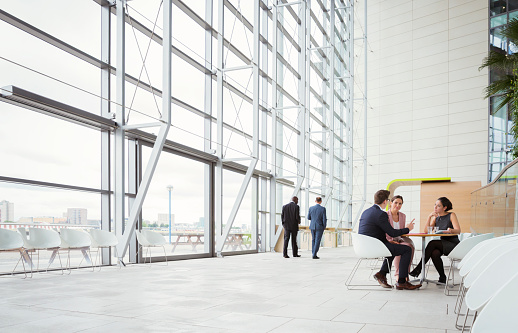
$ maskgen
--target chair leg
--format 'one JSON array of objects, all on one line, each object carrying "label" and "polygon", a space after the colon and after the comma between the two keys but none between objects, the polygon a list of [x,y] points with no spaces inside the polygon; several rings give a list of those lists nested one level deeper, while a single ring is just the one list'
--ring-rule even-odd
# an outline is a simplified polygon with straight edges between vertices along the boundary
[{"label": "chair leg", "polygon": [[450,276],[455,273],[453,271],[453,266],[454,260],[450,260],[450,266],[448,274],[445,285],[444,292],[445,295],[449,296],[448,284],[450,280]]},{"label": "chair leg", "polygon": [[119,267],[120,270],[122,266],[122,261],[120,257],[119,259],[117,247],[116,246],[112,247],[114,248],[115,256],[117,259],[117,264]]},{"label": "chair leg", "polygon": [[390,284],[393,290],[394,286],[394,285],[391,272],[391,265],[389,265],[390,263],[388,259],[389,258],[385,258],[385,259],[387,262],[387,266],[389,270],[390,282],[391,282]]},{"label": "chair leg", "polygon": [[354,276],[359,266],[363,259],[364,258],[359,258],[359,259],[351,271],[348,277],[345,282],[345,284],[348,290],[351,290],[350,286],[351,286],[352,279]]},{"label": "chair leg", "polygon": [[164,251],[164,255],[166,263],[166,267],[168,265],[167,256],[167,255],[166,251],[165,246],[162,246]]},{"label": "chair leg", "polygon": [[457,306],[460,305],[459,302],[460,301],[462,296],[461,295],[463,292],[464,287],[463,280],[464,282],[464,277],[463,277],[460,284],[459,283],[459,288],[455,305],[454,309],[454,313],[458,313]]},{"label": "chair leg", "polygon": [[95,270],[92,258],[90,249],[88,249],[88,251],[91,263],[92,271],[93,273]]},{"label": "chair leg", "polygon": [[20,262],[21,260],[23,267],[25,276],[24,279],[27,278],[27,274],[25,266],[24,260],[21,259],[23,259],[23,255],[25,251],[25,250],[20,249],[20,257],[15,266],[12,272],[12,276],[14,276],[14,273],[16,269]]}]

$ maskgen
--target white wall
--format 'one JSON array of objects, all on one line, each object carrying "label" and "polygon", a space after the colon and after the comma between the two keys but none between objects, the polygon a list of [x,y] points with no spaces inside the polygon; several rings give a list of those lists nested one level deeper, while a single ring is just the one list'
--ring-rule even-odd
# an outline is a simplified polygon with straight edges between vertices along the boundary
[{"label": "white wall", "polygon": [[[487,182],[488,139],[488,102],[483,97],[483,90],[488,82],[488,70],[477,70],[488,51],[488,0],[432,0],[368,0],[368,134],[367,203],[364,209],[370,205],[375,191],[386,187],[391,180],[401,178],[451,177],[453,181],[481,181],[483,185]],[[404,196],[405,202],[402,211],[419,220],[419,186],[395,191]],[[355,43],[355,52],[357,56],[355,98],[361,98],[363,45]],[[358,3],[355,29],[357,38],[361,34],[363,22],[362,4]],[[363,127],[356,125],[355,147],[363,152]],[[355,117],[360,125],[364,107],[359,103],[355,108]],[[433,203],[423,209],[432,210]]]}]

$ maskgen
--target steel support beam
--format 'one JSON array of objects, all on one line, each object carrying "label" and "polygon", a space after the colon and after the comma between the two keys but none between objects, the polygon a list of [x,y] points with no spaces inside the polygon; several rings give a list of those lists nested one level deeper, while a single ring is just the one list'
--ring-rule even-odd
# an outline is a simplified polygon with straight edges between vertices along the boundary
[{"label": "steel support beam", "polygon": [[[214,218],[213,214],[214,206],[213,193],[214,185],[213,168],[212,164],[205,164],[204,169],[204,215],[205,219],[204,232],[204,252],[213,255],[214,247],[214,237],[212,237],[214,230]],[[204,151],[210,153],[214,150],[212,143],[212,95],[213,91],[212,84],[213,81],[211,72],[205,72],[204,91],[204,111],[208,116],[204,117]],[[212,68],[213,41],[211,29],[205,29],[205,68]],[[213,0],[205,0],[205,20],[211,27],[213,24]]]},{"label": "steel support beam", "polygon": [[[106,191],[111,192],[111,166],[110,162],[111,152],[111,134],[109,130],[103,130],[101,133],[101,189]],[[101,6],[101,59],[104,63],[111,64],[111,15],[109,6]],[[111,116],[111,107],[110,103],[111,95],[111,74],[108,68],[103,68],[101,71],[101,116],[108,118]],[[111,193],[101,195],[101,230],[111,231]],[[102,249],[102,264],[106,265],[111,263],[111,248],[107,249]]]},{"label": "steel support beam", "polygon": [[[162,67],[163,77],[162,108],[162,122],[147,165],[140,184],[133,204],[130,211],[127,227],[118,246],[119,256],[124,257],[129,245],[130,238],[134,230],[141,212],[142,206],[148,190],[161,153],[164,146],[171,123],[171,94],[172,82],[171,77],[172,51],[171,47],[172,43],[172,5],[171,1],[164,1],[163,6],[163,29],[164,33],[163,42],[163,69]],[[124,21],[124,16],[119,17],[119,10],[118,13],[118,19]]]},{"label": "steel support beam", "polygon": [[[215,219],[216,247],[223,232],[223,162],[224,154],[223,156],[224,149],[223,145],[224,141],[223,124],[224,109],[223,100],[223,91],[224,87],[223,82],[224,54],[224,0],[219,0],[217,12],[218,14],[218,24],[217,45],[217,62],[216,66],[217,74],[217,114],[216,153],[218,159],[215,168],[215,182],[214,186],[215,192]],[[221,253],[216,254],[221,255]]]},{"label": "steel support beam", "polygon": [[[126,188],[126,169],[125,164],[126,158],[125,131],[124,129],[126,116],[125,107],[125,19],[125,8],[126,0],[117,0],[116,5],[117,17],[116,26],[117,30],[116,51],[117,62],[116,75],[116,121],[118,125],[114,132],[115,166],[114,197],[114,208],[115,210],[114,223],[115,221],[114,230],[117,237],[121,238],[124,232],[126,204],[125,198]],[[119,255],[123,254],[119,250]]]}]

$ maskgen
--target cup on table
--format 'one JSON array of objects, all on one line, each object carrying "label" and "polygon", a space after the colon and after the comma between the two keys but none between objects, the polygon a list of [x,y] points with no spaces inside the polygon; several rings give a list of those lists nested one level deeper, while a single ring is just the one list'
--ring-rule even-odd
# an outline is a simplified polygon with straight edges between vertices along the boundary
[{"label": "cup on table", "polygon": [[434,227],[433,229],[433,233],[436,234],[438,231],[438,227]]},{"label": "cup on table", "polygon": [[434,230],[434,227],[430,226],[428,226],[427,230],[428,234],[432,234]]}]

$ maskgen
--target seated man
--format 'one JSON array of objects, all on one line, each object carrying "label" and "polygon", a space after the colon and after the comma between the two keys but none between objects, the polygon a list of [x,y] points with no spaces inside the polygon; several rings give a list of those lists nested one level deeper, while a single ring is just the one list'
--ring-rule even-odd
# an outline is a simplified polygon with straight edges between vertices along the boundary
[{"label": "seated man", "polygon": [[[375,205],[369,208],[362,213],[359,224],[359,229],[358,233],[379,239],[389,250],[392,256],[388,258],[389,264],[392,267],[392,262],[395,256],[401,256],[399,267],[399,276],[395,287],[399,290],[405,289],[410,290],[416,289],[421,287],[421,285],[414,285],[406,281],[408,276],[408,269],[411,258],[411,251],[410,247],[404,245],[389,243],[386,237],[386,233],[393,238],[410,232],[414,226],[413,222],[408,223],[405,228],[397,230],[392,227],[387,214],[384,210],[388,203],[390,192],[386,190],[380,190],[375,193],[374,199]],[[380,271],[373,276],[383,288],[391,288],[392,286],[387,283],[386,274],[390,271],[386,261],[384,261]]]}]

